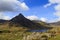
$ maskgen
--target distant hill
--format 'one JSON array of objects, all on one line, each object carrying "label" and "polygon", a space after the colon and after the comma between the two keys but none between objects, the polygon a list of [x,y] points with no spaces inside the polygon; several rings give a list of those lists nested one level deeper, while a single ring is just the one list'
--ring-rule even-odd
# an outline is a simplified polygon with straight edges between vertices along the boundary
[{"label": "distant hill", "polygon": [[32,20],[33,22],[38,23],[44,26],[50,27],[49,24],[49,23],[44,22],[40,20]]},{"label": "distant hill", "polygon": [[49,25],[57,27],[60,27],[60,21],[57,22],[49,23]]},{"label": "distant hill", "polygon": [[4,23],[8,21],[9,20],[6,20],[0,19],[0,23]]}]

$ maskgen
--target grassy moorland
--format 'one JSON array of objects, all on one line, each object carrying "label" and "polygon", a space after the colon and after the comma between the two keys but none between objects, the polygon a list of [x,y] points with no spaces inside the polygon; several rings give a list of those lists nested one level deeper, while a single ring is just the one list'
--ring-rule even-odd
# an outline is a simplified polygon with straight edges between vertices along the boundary
[{"label": "grassy moorland", "polygon": [[0,26],[0,40],[60,40],[60,27],[53,27],[53,29],[49,30],[48,30],[45,32],[26,32],[27,29],[26,28],[18,27],[14,27],[14,26],[10,28],[9,29],[8,25],[3,25],[5,26],[1,25]]},{"label": "grassy moorland", "polygon": [[53,37],[48,40],[60,40],[60,26],[56,26],[58,27],[54,27],[51,31],[51,32],[55,32],[55,36],[56,35],[53,39]]}]

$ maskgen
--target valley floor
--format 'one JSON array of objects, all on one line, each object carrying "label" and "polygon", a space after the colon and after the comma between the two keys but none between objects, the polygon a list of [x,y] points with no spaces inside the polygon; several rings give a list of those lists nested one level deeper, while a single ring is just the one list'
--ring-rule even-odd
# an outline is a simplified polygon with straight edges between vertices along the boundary
[{"label": "valley floor", "polygon": [[[53,29],[49,30],[48,30],[45,32],[28,32],[24,31],[27,29],[24,30],[24,28],[20,28],[16,27],[16,28],[14,27],[10,28],[6,27],[1,27],[0,25],[0,40],[60,40],[60,27],[54,27]],[[21,29],[21,30],[20,31],[20,29]]]},{"label": "valley floor", "polygon": [[0,40],[60,40],[60,34],[54,34],[46,33],[34,32],[15,32],[11,33],[0,33]]}]

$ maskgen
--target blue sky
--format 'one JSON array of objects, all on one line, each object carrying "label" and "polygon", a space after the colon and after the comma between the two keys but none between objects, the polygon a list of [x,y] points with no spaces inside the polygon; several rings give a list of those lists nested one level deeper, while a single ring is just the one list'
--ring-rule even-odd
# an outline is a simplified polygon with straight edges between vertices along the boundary
[{"label": "blue sky", "polygon": [[[10,1],[6,1],[3,6],[5,6],[5,7],[3,7],[1,6],[0,11],[2,11],[1,13],[3,13],[5,16],[9,16],[9,18],[12,18],[20,13],[22,13],[25,17],[31,17],[32,16],[33,19],[34,19],[34,16],[40,20],[40,19],[44,21],[44,20],[49,22],[50,21],[50,22],[57,19],[58,18],[58,15],[56,14],[54,15],[55,12],[56,12],[55,7],[58,4],[58,1],[56,0],[52,2],[52,0],[50,1],[49,0],[17,0],[15,1],[15,0],[12,1],[10,0]],[[9,6],[9,4],[8,5],[5,5],[5,3],[7,4],[8,2],[10,2],[11,7]],[[44,7],[46,4],[48,7]],[[3,2],[1,1],[2,3],[1,4],[3,4]],[[16,3],[17,5],[13,4]],[[55,3],[55,1],[57,1],[57,2]],[[11,4],[11,2],[13,3]],[[11,8],[9,9],[9,7]],[[17,12],[16,10],[18,10]],[[19,5],[19,6],[16,6]],[[7,7],[5,8],[5,7]],[[21,8],[23,8],[21,9]],[[22,10],[22,9],[24,9]],[[11,1],[11,2],[10,1]],[[50,2],[51,2],[51,3]],[[4,8],[4,9],[3,8]],[[4,12],[3,12],[4,11]],[[59,13],[58,13],[59,14]],[[60,16],[60,15],[59,16]]]},{"label": "blue sky", "polygon": [[40,18],[47,18],[49,21],[57,18],[54,14],[53,14],[55,10],[54,10],[53,6],[55,5],[50,5],[52,6],[46,8],[43,6],[50,2],[47,1],[49,0],[26,0],[23,2],[25,2],[30,9],[30,10],[23,12],[22,12],[25,16],[34,15],[39,17]]},{"label": "blue sky", "polygon": [[30,8],[34,7],[41,6],[48,3],[48,0],[24,0],[24,1]]}]

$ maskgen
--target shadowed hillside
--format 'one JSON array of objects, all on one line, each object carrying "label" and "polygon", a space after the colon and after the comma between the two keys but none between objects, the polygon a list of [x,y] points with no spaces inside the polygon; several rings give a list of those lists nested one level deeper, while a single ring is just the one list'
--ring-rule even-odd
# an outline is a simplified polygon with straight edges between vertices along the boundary
[{"label": "shadowed hillside", "polygon": [[0,23],[4,23],[8,21],[9,20],[6,20],[0,19]]},{"label": "shadowed hillside", "polygon": [[37,23],[30,20],[26,18],[21,14],[20,14],[10,20],[9,22],[11,23],[9,23],[12,27],[15,23],[16,26],[21,26],[31,29],[36,29],[34,30],[38,29],[36,30],[43,29],[48,29],[52,27],[47,27],[43,25],[40,24],[42,23]]}]

